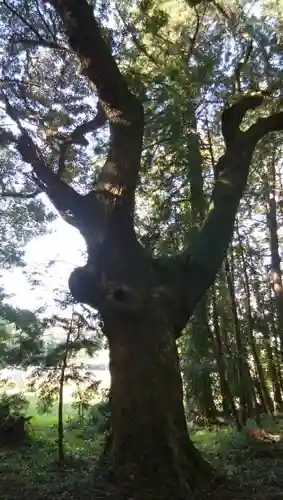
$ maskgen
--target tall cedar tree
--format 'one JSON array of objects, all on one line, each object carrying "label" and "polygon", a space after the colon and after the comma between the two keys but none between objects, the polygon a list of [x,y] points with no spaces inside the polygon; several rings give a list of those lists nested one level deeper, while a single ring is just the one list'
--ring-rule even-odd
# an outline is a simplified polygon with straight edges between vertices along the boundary
[{"label": "tall cedar tree", "polygon": [[263,96],[257,95],[243,96],[239,102],[222,113],[222,129],[226,149],[216,168],[217,173],[211,201],[211,208],[194,247],[171,259],[158,259],[149,254],[137,239],[134,227],[135,192],[139,176],[144,128],[143,106],[130,91],[112,56],[93,13],[93,9],[87,0],[50,0],[62,21],[70,46],[80,60],[83,74],[94,84],[99,100],[99,112],[92,124],[92,129],[108,120],[110,128],[109,148],[107,158],[94,189],[84,196],[78,193],[46,165],[40,151],[22,126],[15,110],[6,98],[6,112],[18,125],[20,132],[16,145],[24,161],[32,165],[35,182],[45,192],[62,215],[81,232],[87,244],[88,260],[86,265],[73,271],[68,282],[74,298],[99,310],[110,349],[111,395],[111,433],[106,450],[112,469],[112,478],[119,486],[125,498],[126,494],[133,498],[192,499],[192,490],[210,476],[211,470],[191,443],[187,431],[183,405],[182,387],[176,341],[192,314],[197,303],[212,283],[221,264],[233,232],[235,216],[245,187],[254,150],[259,140],[271,131],[283,130],[283,112],[259,119],[244,132],[239,129],[246,112],[263,104]]}]

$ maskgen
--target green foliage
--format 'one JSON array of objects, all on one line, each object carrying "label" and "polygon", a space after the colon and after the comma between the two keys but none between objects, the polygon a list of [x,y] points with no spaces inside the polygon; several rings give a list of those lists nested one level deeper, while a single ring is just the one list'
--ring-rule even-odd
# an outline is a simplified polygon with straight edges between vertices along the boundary
[{"label": "green foliage", "polygon": [[[39,413],[51,413],[54,406],[58,401],[59,382],[58,378],[60,377],[55,378],[53,373],[51,372],[44,377],[39,382],[36,387],[36,391],[38,395],[37,409]],[[29,389],[35,390],[33,382]]]},{"label": "green foliage", "polygon": [[10,394],[3,392],[0,396],[0,422],[11,415],[25,415],[26,412],[29,406],[29,402],[23,393],[14,393]]},{"label": "green foliage", "polygon": [[94,432],[101,433],[106,435],[109,430],[110,408],[109,394],[107,390],[106,392],[102,393],[102,398],[100,402],[90,407],[88,415],[88,420],[86,428],[86,435],[90,435]]},{"label": "green foliage", "polygon": [[8,394],[5,392],[0,395],[0,440],[1,446],[7,447],[8,446],[18,447],[28,438],[27,424],[30,420],[30,417],[26,417],[25,413],[29,405],[29,402],[23,393]]},{"label": "green foliage", "polygon": [[[51,413],[54,407],[58,403],[61,371],[59,364],[57,367],[34,370],[29,379],[29,390],[37,394],[38,398],[37,406],[40,413]],[[65,371],[64,384],[69,383],[75,384],[76,388],[73,392],[72,396],[75,400],[73,404],[82,420],[84,419],[85,412],[89,407],[91,402],[98,391],[99,383],[91,372],[85,370],[83,366],[84,365],[70,364]]]},{"label": "green foliage", "polygon": [[0,367],[28,367],[32,365],[36,365],[39,361],[43,351],[44,345],[42,337],[46,324],[44,321],[40,320],[36,314],[30,311],[12,307],[8,303],[4,302],[4,297],[1,293],[0,302]]},{"label": "green foliage", "polygon": [[[262,12],[251,10],[253,2],[183,2],[150,0],[141,2],[118,1],[119,12],[114,29],[103,29],[129,85],[144,104],[146,119],[142,168],[137,199],[136,230],[142,242],[158,256],[174,255],[193,243],[208,211],[215,163],[225,149],[220,129],[222,109],[242,94],[267,87],[269,97],[263,110],[248,114],[244,128],[258,118],[276,110],[282,102],[282,2],[261,1]],[[241,204],[235,235],[224,266],[213,289],[190,323],[179,346],[187,399],[201,414],[224,410],[231,414],[231,399],[237,410],[242,404],[247,386],[250,407],[261,400],[282,401],[282,326],[275,287],[270,288],[268,266],[280,277],[280,229],[282,225],[282,146],[275,135],[262,141],[254,157],[248,188]],[[78,71],[76,58],[66,47],[61,24],[48,6],[41,9],[37,1],[10,0],[1,11],[2,86],[21,117],[39,140],[44,158],[55,172],[62,153],[62,143],[77,126],[94,116],[93,89]],[[97,387],[75,357],[83,350],[92,355],[100,347],[92,326],[89,330],[90,338],[72,330],[69,338],[45,349],[41,338],[43,326],[31,312],[12,309],[2,303],[0,310],[0,366],[40,365],[34,372],[34,386],[39,392],[39,409],[44,412],[54,409],[60,385],[70,381],[77,383],[74,406],[83,421]],[[0,258],[3,267],[22,262],[23,246],[28,239],[38,234],[51,218],[41,198],[23,199],[2,198],[0,233],[2,243]],[[80,186],[82,193],[90,188],[104,158],[107,132],[89,140],[70,143],[66,152],[64,180]],[[30,192],[34,186],[11,142],[12,128],[1,132],[0,170],[2,190],[18,189]],[[228,473],[238,459],[245,460],[243,434],[233,435],[225,451]],[[100,24],[106,23],[114,13],[109,2],[94,2]],[[94,408],[89,411],[90,426],[103,426],[107,420]],[[210,440],[211,452],[223,453],[223,442],[211,444],[216,434],[195,437]],[[237,78],[237,70],[245,58],[251,38],[253,47]],[[26,43],[39,34],[42,45]],[[227,434],[219,432],[216,439],[225,441]],[[62,324],[67,337],[69,324],[67,319]],[[205,247],[207,259],[211,258],[210,249]],[[54,52],[50,42],[60,45]],[[220,376],[221,365],[226,386]],[[276,201],[273,213],[271,199]],[[63,361],[66,365],[61,379]]]},{"label": "green foliage", "polygon": [[[83,500],[86,491],[95,498],[107,499],[110,493],[108,490],[103,498],[99,483],[99,478],[94,473],[101,448],[101,438],[92,431],[91,439],[81,439],[77,437],[80,428],[76,427],[66,426],[66,438],[67,454],[64,468],[56,460],[56,442],[57,436],[56,427],[46,423],[43,417],[38,415],[33,419],[31,433],[32,439],[28,445],[13,451],[1,449],[0,454],[0,472],[1,476],[0,497],[6,500],[17,500],[20,487],[22,499],[32,498],[56,500],[65,496]],[[248,498],[268,498],[269,493],[280,497],[283,485],[282,466],[282,442],[263,442],[251,440],[246,433],[239,434],[231,428],[217,429],[205,428],[192,434],[193,441],[209,460],[235,482],[240,481],[241,490]],[[264,425],[272,435],[277,436],[282,432],[282,422],[276,423],[267,420]],[[222,497],[218,490],[218,499]]]},{"label": "green foliage", "polygon": [[79,422],[83,423],[86,417],[86,413],[87,413],[95,396],[97,395],[98,391],[99,383],[97,380],[93,380],[94,377],[89,374],[89,380],[87,380],[85,376],[84,383],[86,384],[82,387],[81,381],[76,380],[76,389],[72,395],[73,400],[72,407],[76,410]]}]

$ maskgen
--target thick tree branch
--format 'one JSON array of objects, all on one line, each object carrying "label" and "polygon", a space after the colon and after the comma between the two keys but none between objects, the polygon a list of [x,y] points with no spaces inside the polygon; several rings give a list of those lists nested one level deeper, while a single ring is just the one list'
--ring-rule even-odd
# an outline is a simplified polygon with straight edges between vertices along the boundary
[{"label": "thick tree branch", "polygon": [[28,133],[22,125],[17,115],[16,111],[9,102],[6,96],[2,93],[8,116],[16,123],[20,131],[20,135],[16,140],[16,147],[26,163],[30,164],[33,170],[33,179],[40,189],[46,193],[62,216],[68,211],[68,218],[70,213],[71,213],[74,220],[79,219],[79,217],[82,201],[82,197],[70,186],[64,182],[49,168],[47,166],[39,150]]},{"label": "thick tree branch", "polygon": [[240,128],[239,128],[244,117],[249,110],[255,109],[260,106],[263,102],[264,96],[260,94],[253,95],[245,95],[235,104],[228,108],[223,111],[222,116],[222,133],[227,149],[235,139],[240,132]]},{"label": "thick tree branch", "polygon": [[73,50],[78,56],[81,62],[83,74],[87,76],[96,86],[101,101],[105,102],[114,109],[120,109],[121,105],[121,101],[128,100],[130,96],[126,83],[119,70],[115,61],[110,52],[106,41],[103,36],[98,23],[93,15],[93,7],[85,0],[51,0],[51,2],[62,19],[70,45]]},{"label": "thick tree branch", "polygon": [[255,144],[260,140],[267,134],[271,132],[281,131],[283,127],[283,112],[279,112],[266,118],[261,118],[257,120],[255,124],[253,124],[247,132],[247,134],[250,138],[250,140],[255,142]]},{"label": "thick tree branch", "polygon": [[253,153],[258,141],[270,132],[283,130],[283,111],[267,118],[261,118],[245,132],[239,132],[240,118],[244,116],[244,110],[253,109],[258,105],[252,97],[249,106],[246,98],[231,108],[230,113],[235,132],[233,141],[227,142],[227,151],[219,160],[215,168],[216,178],[211,200],[211,207],[198,238],[193,246],[181,256],[182,264],[187,271],[186,276],[184,272],[183,295],[183,302],[181,306],[181,319],[179,329],[184,327],[199,300],[213,282],[220,267],[233,234],[235,218],[246,184]]},{"label": "thick tree branch", "polygon": [[100,27],[93,15],[93,7],[85,0],[51,0],[52,4],[62,19],[69,42],[71,47],[80,59],[83,74],[94,84],[97,90],[98,96],[110,125],[110,142],[107,160],[99,177],[96,191],[110,195],[114,201],[126,207],[128,211],[132,212],[134,205],[134,193],[138,179],[143,133],[143,109],[138,100],[130,93],[125,80],[120,72],[116,63],[110,52],[110,48],[104,38]]}]

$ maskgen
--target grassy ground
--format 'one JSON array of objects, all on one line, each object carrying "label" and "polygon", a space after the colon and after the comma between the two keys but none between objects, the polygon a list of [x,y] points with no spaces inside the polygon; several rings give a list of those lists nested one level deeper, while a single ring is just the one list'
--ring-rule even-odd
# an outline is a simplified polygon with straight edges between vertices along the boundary
[{"label": "grassy ground", "polygon": [[[193,440],[196,446],[217,469],[233,482],[237,482],[240,486],[239,496],[227,495],[227,499],[232,500],[238,498],[250,500],[254,499],[263,500],[283,500],[283,420],[278,420],[276,423],[266,419],[263,423],[264,432],[254,430],[257,428],[253,425],[241,434],[230,428],[210,430],[206,429],[196,432],[193,436]],[[219,493],[219,499],[226,500],[226,496],[221,494],[221,487]]]},{"label": "grassy ground", "polygon": [[[79,428],[73,428],[67,425],[65,434],[66,450],[67,459],[64,465],[59,466],[57,460],[56,408],[50,415],[39,415],[36,410],[35,401],[32,401],[29,413],[34,416],[31,428],[31,439],[28,444],[17,450],[0,449],[0,500],[41,500],[74,499],[99,500],[100,496],[97,492],[91,493],[94,488],[94,476],[92,472],[101,447],[101,440],[98,435],[83,437]],[[203,429],[192,434],[193,441],[206,457],[222,472],[242,486],[237,493],[232,493],[221,487],[215,496],[221,500],[232,500],[238,498],[250,500],[255,499],[268,500],[283,499],[283,444],[280,440],[280,435],[283,431],[283,420],[273,424],[269,421],[265,423],[265,429],[273,435],[275,441],[268,437],[267,441],[250,436],[247,432],[239,435],[232,429]],[[75,417],[70,405],[65,406],[65,412],[66,423]]]},{"label": "grassy ground", "polygon": [[[77,498],[76,492],[80,489],[86,491],[92,488],[92,470],[101,448],[101,438],[97,435],[94,439],[86,438],[79,426],[73,425],[76,415],[70,404],[66,404],[64,408],[65,426],[64,436],[66,460],[62,465],[58,465],[57,454],[57,407],[47,414],[38,414],[36,406],[36,398],[31,398],[28,414],[32,416],[32,422],[28,430],[30,436],[24,445],[16,449],[0,448],[0,500],[25,500],[70,499]],[[86,495],[86,499],[92,499]]]}]

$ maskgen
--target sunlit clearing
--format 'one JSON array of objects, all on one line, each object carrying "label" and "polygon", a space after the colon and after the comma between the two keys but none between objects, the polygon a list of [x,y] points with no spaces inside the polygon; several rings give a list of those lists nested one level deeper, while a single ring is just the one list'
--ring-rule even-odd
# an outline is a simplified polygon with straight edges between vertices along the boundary
[{"label": "sunlit clearing", "polygon": [[31,241],[26,247],[25,261],[27,266],[24,270],[17,268],[5,273],[2,282],[6,292],[13,295],[9,301],[17,307],[33,309],[46,306],[50,313],[54,308],[54,290],[61,290],[66,292],[68,289],[68,279],[71,272],[75,267],[83,265],[85,261],[85,251],[86,249],[84,241],[78,230],[67,224],[60,217],[51,224],[52,233],[37,238]]}]

